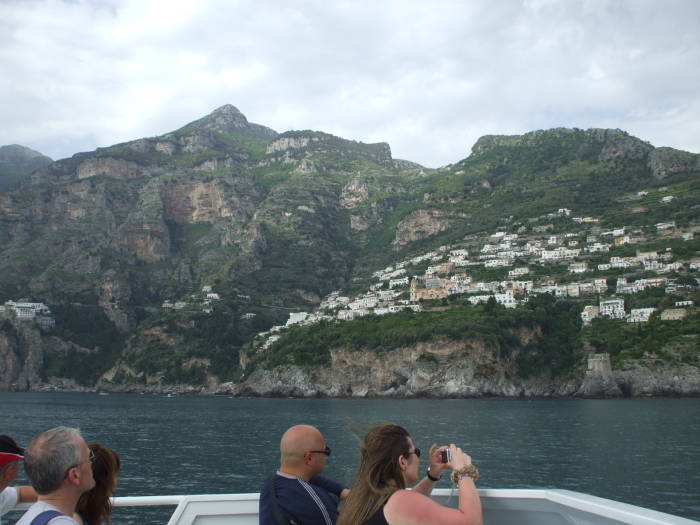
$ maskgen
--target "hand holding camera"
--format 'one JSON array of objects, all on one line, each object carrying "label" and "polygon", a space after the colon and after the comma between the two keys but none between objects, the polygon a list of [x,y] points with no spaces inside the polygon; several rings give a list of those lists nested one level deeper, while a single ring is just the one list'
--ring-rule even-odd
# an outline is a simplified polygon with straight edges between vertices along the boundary
[{"label": "hand holding camera", "polygon": [[467,454],[463,452],[460,448],[453,444],[451,444],[449,448],[450,460],[448,466],[454,471],[459,471],[468,466],[471,465],[471,457]]},{"label": "hand holding camera", "polygon": [[449,447],[445,448],[440,451],[441,457],[441,462],[445,464],[451,463],[452,459],[452,455]]}]

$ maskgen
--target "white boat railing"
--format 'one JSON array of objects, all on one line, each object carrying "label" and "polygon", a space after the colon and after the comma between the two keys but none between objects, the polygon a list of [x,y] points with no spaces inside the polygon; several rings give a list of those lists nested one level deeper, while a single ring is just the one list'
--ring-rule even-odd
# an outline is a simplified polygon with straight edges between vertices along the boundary
[{"label": "white boat railing", "polygon": [[[618,525],[622,524],[641,525],[698,525],[700,522],[640,507],[572,491],[556,489],[480,489],[479,493],[483,508],[485,525]],[[175,506],[167,525],[252,525],[258,523],[259,493],[246,493],[242,494],[185,495],[159,496],[119,497],[114,499],[114,507]],[[457,493],[450,489],[435,489],[432,494],[433,499],[443,504],[455,507],[458,501]],[[22,504],[17,509],[26,508],[28,504]]]}]

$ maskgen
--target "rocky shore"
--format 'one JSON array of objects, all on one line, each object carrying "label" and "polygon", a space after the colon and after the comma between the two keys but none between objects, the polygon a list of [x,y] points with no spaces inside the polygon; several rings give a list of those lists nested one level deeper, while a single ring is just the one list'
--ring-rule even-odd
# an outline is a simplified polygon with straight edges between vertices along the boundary
[{"label": "rocky shore", "polygon": [[[475,378],[468,373],[469,366],[444,373],[426,366],[417,366],[414,370],[397,369],[386,375],[377,373],[348,375],[347,371],[329,368],[288,366],[269,370],[257,370],[241,383],[210,381],[208,385],[170,384],[134,382],[118,384],[101,381],[94,387],[79,386],[72,380],[51,377],[47,382],[30,385],[29,391],[99,392],[173,395],[222,395],[239,397],[354,398],[420,398],[543,397],[552,398],[695,397],[700,396],[700,370],[692,366],[636,361],[625,363],[624,367],[607,374],[588,371],[581,376],[555,379],[538,378],[511,380],[500,378]],[[434,378],[438,374],[443,376],[441,380]]]},{"label": "rocky shore", "polygon": [[324,366],[280,366],[273,369],[259,368],[248,372],[240,382],[223,382],[210,372],[202,384],[168,384],[161,375],[151,376],[120,363],[101,376],[93,386],[80,385],[73,379],[57,377],[42,378],[42,364],[46,353],[69,351],[68,344],[52,336],[44,337],[31,325],[18,323],[10,336],[0,333],[0,391],[52,391],[150,393],[155,394],[224,395],[254,397],[413,398],[546,397],[573,397],[596,398],[669,396],[700,396],[700,368],[677,360],[646,359],[626,360],[613,369],[608,354],[590,354],[575,371],[565,376],[551,377],[545,372],[538,376],[520,377],[514,359],[502,360],[495,351],[476,341],[464,342],[420,343],[379,354],[340,348],[331,350],[331,362]]}]

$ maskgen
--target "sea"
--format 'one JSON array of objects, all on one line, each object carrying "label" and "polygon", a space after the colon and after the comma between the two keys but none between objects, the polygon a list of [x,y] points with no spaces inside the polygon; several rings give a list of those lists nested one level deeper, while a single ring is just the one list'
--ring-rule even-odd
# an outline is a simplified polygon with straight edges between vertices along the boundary
[{"label": "sea", "polygon": [[[395,400],[361,399],[286,399],[75,393],[0,393],[0,431],[25,444],[37,433],[58,425],[78,427],[88,442],[98,442],[119,452],[123,463],[116,496],[200,494],[257,492],[263,480],[278,468],[280,436],[289,426],[302,423],[318,426],[332,450],[325,473],[351,486],[359,457],[358,442],[367,430],[380,423],[395,422],[407,428],[417,446],[426,451],[432,444],[456,444],[472,456],[481,473],[479,488],[562,488],[650,508],[700,521],[700,398],[557,399],[409,399]],[[115,509],[114,524],[166,524],[173,508]],[[5,525],[15,522],[15,514],[4,518]],[[437,486],[448,488],[450,483],[444,478]],[[23,472],[18,483],[27,483]],[[422,468],[428,467],[423,456]]]}]

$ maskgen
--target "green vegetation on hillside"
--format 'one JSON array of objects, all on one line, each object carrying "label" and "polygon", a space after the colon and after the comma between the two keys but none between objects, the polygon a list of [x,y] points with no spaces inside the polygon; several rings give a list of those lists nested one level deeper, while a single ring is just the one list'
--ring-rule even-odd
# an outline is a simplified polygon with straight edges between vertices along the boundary
[{"label": "green vegetation on hillside", "polygon": [[[126,359],[130,366],[149,375],[163,374],[163,379],[166,384],[186,383],[191,384],[203,384],[207,374],[215,374],[221,381],[237,379],[240,373],[239,358],[240,348],[255,335],[286,317],[285,313],[229,299],[213,303],[211,313],[206,313],[196,306],[178,311],[170,311],[153,315],[141,324],[140,331],[131,340],[132,349]],[[243,313],[256,313],[251,319],[243,319]]]},{"label": "green vegetation on hillside", "polygon": [[[349,322],[324,322],[310,326],[294,326],[285,333],[283,338],[257,359],[260,365],[272,368],[281,364],[312,365],[327,365],[330,361],[329,349],[340,348],[381,353],[398,348],[426,342],[461,341],[468,343],[483,343],[505,360],[515,357],[519,373],[526,377],[537,374],[561,375],[571,371],[580,360],[580,311],[572,302],[558,301],[551,295],[542,295],[535,298],[521,308],[507,309],[493,302],[475,307],[466,306],[439,312],[425,312],[415,313],[408,311],[392,315],[363,317]],[[542,334],[527,343],[522,342],[516,333],[522,329]]]},{"label": "green vegetation on hillside", "polygon": [[65,353],[45,352],[43,372],[45,378],[51,376],[73,378],[81,385],[92,386],[101,374],[110,368],[115,362],[122,350],[125,337],[106,316],[100,307],[64,304],[53,306],[52,311],[56,320],[56,327],[52,331],[52,335],[79,346],[81,348],[69,348]]},{"label": "green vegetation on hillside", "polygon": [[682,321],[661,321],[656,315],[647,323],[632,324],[608,319],[595,319],[590,327],[585,329],[583,335],[597,352],[606,352],[611,355],[614,368],[627,359],[636,359],[645,358],[667,363],[685,363],[700,367],[700,312],[696,312]]}]

